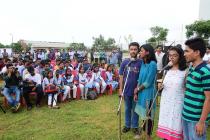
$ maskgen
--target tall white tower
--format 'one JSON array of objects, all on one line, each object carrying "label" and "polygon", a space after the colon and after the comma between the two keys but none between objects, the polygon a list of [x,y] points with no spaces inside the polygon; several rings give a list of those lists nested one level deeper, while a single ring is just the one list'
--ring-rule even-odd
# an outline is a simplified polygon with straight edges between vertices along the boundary
[{"label": "tall white tower", "polygon": [[202,20],[210,20],[210,0],[200,0],[199,15],[199,19]]}]

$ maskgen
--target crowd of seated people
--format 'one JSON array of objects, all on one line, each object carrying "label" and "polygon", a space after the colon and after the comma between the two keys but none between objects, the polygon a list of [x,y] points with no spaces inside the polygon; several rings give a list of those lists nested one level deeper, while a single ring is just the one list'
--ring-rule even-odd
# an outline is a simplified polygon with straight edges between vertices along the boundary
[{"label": "crowd of seated people", "polygon": [[[76,58],[70,59],[64,59],[58,58],[55,60],[45,59],[47,60],[42,60],[38,58],[36,60],[32,59],[15,59],[11,60],[7,58],[4,62],[1,70],[1,74],[5,83],[2,92],[13,112],[17,112],[20,107],[20,100],[21,96],[24,99],[27,110],[31,110],[33,106],[40,107],[44,97],[48,98],[47,104],[49,108],[59,109],[57,101],[64,102],[71,101],[76,99],[80,99],[87,100],[88,98],[89,91],[94,91],[98,97],[106,93],[110,93],[118,87],[118,79],[119,81],[118,69],[112,64],[106,64],[104,60],[101,64],[96,63],[92,64],[88,62],[88,59],[86,58],[79,62]],[[30,96],[33,92],[36,96],[35,105],[32,104]]]}]

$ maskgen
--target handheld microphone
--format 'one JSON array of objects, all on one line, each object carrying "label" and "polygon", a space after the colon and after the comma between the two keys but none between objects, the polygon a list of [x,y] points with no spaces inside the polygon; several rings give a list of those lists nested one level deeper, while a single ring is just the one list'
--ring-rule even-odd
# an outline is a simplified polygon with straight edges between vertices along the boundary
[{"label": "handheld microphone", "polygon": [[159,72],[160,73],[165,70],[169,68],[174,64],[170,61],[166,66],[162,68]]}]

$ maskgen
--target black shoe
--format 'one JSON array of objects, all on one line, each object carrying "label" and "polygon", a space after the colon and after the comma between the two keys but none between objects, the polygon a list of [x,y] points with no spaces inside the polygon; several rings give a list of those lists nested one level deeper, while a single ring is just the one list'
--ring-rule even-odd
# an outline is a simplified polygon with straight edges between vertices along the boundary
[{"label": "black shoe", "polygon": [[128,133],[126,132],[130,131],[130,128],[126,127],[125,126],[122,130],[123,133]]},{"label": "black shoe", "polygon": [[28,106],[27,109],[29,112],[32,108],[32,106]]}]

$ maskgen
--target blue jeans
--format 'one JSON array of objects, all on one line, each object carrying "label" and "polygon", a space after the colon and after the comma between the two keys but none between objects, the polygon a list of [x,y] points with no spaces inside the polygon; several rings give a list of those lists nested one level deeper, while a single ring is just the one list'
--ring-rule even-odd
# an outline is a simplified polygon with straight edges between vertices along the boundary
[{"label": "blue jeans", "polygon": [[[3,95],[5,96],[8,101],[9,104],[14,107],[14,106],[18,104],[20,100],[20,91],[17,86],[12,86],[8,88],[6,86],[3,91]],[[14,93],[15,95],[15,100],[12,95],[10,94]]]},{"label": "blue jeans", "polygon": [[135,101],[134,103],[134,97],[132,96],[126,96],[125,94],[124,98],[125,106],[125,126],[128,128],[138,128],[139,124],[139,118],[138,114],[134,112],[135,107],[136,103]]},{"label": "blue jeans", "polygon": [[196,133],[195,128],[195,126],[197,122],[190,122],[183,119],[182,120],[183,124],[182,122],[183,128],[184,140],[206,140],[207,138],[206,132],[208,124],[208,123],[205,124],[206,128],[205,127],[204,133],[203,135],[199,137]]}]

